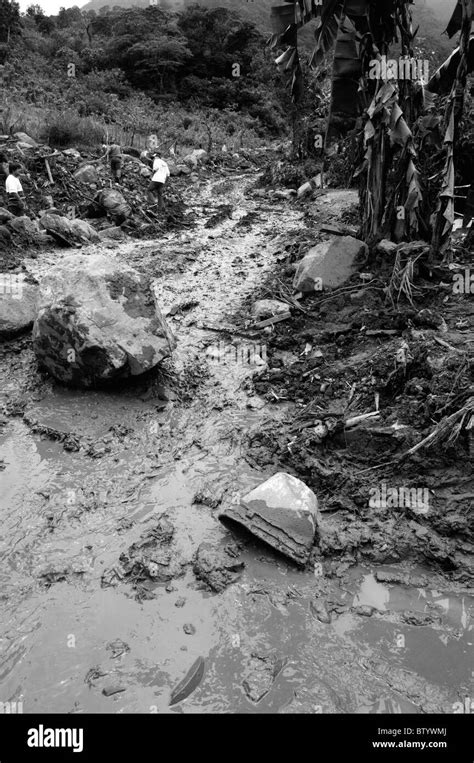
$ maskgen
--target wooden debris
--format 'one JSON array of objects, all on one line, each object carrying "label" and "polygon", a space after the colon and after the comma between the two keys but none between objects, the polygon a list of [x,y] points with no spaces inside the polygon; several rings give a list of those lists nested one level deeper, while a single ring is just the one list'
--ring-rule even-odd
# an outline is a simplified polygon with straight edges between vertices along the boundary
[{"label": "wooden debris", "polygon": [[374,411],[372,412],[363,414],[352,417],[346,420],[345,425],[346,429],[356,425],[361,422],[367,419],[371,418],[375,418],[380,416],[380,411]]},{"label": "wooden debris", "polygon": [[280,314],[254,324],[254,328],[263,328],[274,324],[281,321],[286,320],[291,317],[291,312],[286,312],[281,314]]}]

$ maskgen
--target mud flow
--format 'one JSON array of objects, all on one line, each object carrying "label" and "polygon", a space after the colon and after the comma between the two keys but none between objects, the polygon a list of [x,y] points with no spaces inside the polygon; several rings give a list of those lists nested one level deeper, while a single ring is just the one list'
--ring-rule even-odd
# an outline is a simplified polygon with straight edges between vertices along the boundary
[{"label": "mud flow", "polygon": [[[451,335],[439,334],[454,351],[434,341],[428,316],[387,308],[379,276],[359,277],[360,268],[343,290],[294,303],[291,287],[295,263],[309,247],[327,238],[321,224],[352,225],[355,192],[320,194],[310,209],[255,190],[255,173],[250,170],[190,185],[184,199],[195,212],[196,226],[147,241],[89,245],[82,253],[105,253],[152,277],[158,304],[177,341],[176,350],[154,371],[106,389],[68,389],[38,369],[29,334],[0,344],[0,487],[0,699],[23,702],[23,712],[228,713],[451,713],[473,693],[472,503],[473,499],[472,445],[464,432],[451,451],[416,452],[411,460],[383,466],[421,440],[436,419],[435,402],[455,388],[461,392],[472,385],[469,365],[461,361],[469,303],[447,305],[444,317]],[[219,519],[220,512],[281,470],[300,478],[318,497],[320,528],[306,565],[298,565],[237,524]],[[368,503],[386,484],[427,490],[429,509]],[[251,317],[252,303],[264,297],[286,301],[290,318],[259,329]],[[69,251],[59,247],[23,261],[28,275],[39,282]],[[409,330],[409,364],[400,375],[392,360]],[[377,410],[381,415],[342,429],[341,422]],[[419,306],[436,315],[437,304]]]}]

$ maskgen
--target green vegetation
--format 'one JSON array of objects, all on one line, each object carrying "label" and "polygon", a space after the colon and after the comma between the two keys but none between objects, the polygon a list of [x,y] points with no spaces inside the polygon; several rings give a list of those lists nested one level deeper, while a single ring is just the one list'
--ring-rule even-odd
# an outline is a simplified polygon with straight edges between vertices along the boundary
[{"label": "green vegetation", "polygon": [[284,134],[288,127],[285,111],[289,106],[289,99],[270,54],[265,48],[265,39],[252,23],[230,10],[223,8],[209,9],[194,5],[178,13],[155,6],[82,11],[78,8],[61,9],[57,16],[47,17],[39,5],[32,5],[22,17],[15,2],[0,0],[0,18],[3,34],[0,44],[4,66],[1,120],[3,133],[22,129],[57,146],[95,144],[108,135],[130,145],[143,145],[147,134],[156,133],[162,141],[195,144],[195,142],[257,145],[270,138]]}]

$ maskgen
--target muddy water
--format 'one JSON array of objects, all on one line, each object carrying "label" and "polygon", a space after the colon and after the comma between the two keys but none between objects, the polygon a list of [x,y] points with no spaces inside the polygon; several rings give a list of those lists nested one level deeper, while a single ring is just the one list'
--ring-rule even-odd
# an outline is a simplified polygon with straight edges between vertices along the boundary
[{"label": "muddy water", "polygon": [[[209,329],[231,325],[233,315],[271,267],[274,236],[300,224],[300,212],[243,196],[249,177],[241,176],[190,189],[190,199],[200,201],[198,229],[168,236],[165,241],[122,245],[113,254],[154,273],[161,268],[155,286],[165,313],[176,303],[198,302],[193,308],[167,318],[179,341],[176,356],[166,369],[165,384],[178,381],[176,399],[161,401],[148,394],[147,384],[111,393],[70,391],[54,386],[29,398],[24,418],[9,418],[0,434],[1,481],[0,526],[0,700],[22,700],[25,712],[359,712],[453,712],[453,704],[472,694],[473,597],[466,591],[450,591],[443,580],[426,570],[410,570],[412,582],[379,582],[383,571],[324,564],[314,571],[300,572],[256,540],[220,524],[211,499],[224,503],[268,477],[275,469],[257,470],[245,459],[244,434],[280,411],[263,405],[247,391],[248,380],[259,367],[235,362],[211,363],[208,348],[230,338]],[[166,512],[175,529],[175,552],[183,562],[184,575],[154,587],[153,598],[138,601],[130,583],[102,587],[103,574],[118,564],[119,556]],[[193,573],[192,560],[200,543],[232,540],[239,541],[245,568],[241,578],[218,595],[203,589]],[[206,661],[201,683],[185,701],[169,708],[170,692],[200,655]],[[234,205],[233,217],[208,230],[203,226],[217,199]],[[62,254],[54,252],[27,265],[38,276]],[[173,267],[175,253],[188,247],[198,255],[177,269]],[[15,390],[18,380],[6,375],[1,388],[4,399]],[[259,215],[250,227],[239,223],[250,211]],[[127,645],[118,656],[109,645],[119,639]],[[385,580],[403,580],[399,569],[391,568]],[[121,690],[106,697],[101,690],[112,687]],[[186,381],[198,378],[186,396]]]}]

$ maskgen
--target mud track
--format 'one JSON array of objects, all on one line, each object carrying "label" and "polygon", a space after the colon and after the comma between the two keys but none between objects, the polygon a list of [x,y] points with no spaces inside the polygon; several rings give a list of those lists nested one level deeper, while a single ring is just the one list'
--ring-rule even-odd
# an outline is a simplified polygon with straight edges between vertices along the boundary
[{"label": "mud track", "polygon": [[[248,304],[274,270],[278,236],[305,229],[304,212],[282,200],[270,202],[248,192],[256,176],[246,172],[190,187],[187,200],[197,208],[198,228],[153,242],[128,243],[109,250],[154,277],[160,303],[179,342],[175,357],[159,373],[114,391],[79,392],[63,389],[38,373],[28,337],[3,345],[0,371],[3,411],[0,432],[1,527],[0,538],[0,700],[23,700],[24,712],[406,712],[452,712],[453,704],[472,692],[472,599],[468,590],[430,569],[403,564],[365,567],[329,555],[302,572],[236,528],[224,528],[217,518],[218,507],[275,473],[277,462],[260,465],[249,452],[248,433],[278,426],[293,411],[293,400],[270,406],[253,385],[260,365],[212,362],[220,342],[241,349],[263,341],[244,324]],[[199,657],[204,658],[204,673],[186,700],[169,708],[171,692]],[[24,264],[37,277],[66,253],[56,249]]]}]

